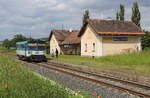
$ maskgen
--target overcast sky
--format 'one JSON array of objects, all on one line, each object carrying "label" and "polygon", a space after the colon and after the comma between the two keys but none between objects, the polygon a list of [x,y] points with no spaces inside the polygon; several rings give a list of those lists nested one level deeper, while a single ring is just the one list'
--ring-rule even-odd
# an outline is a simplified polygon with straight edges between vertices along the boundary
[{"label": "overcast sky", "polygon": [[51,30],[54,29],[62,29],[62,27],[65,29],[80,29],[82,21],[82,16],[84,8],[85,9],[89,9],[90,11],[90,18],[106,19],[110,17],[115,20],[116,14],[116,13],[119,9],[120,2],[121,3],[125,5],[125,16],[126,20],[130,20],[131,16],[132,6],[133,2],[137,1],[139,4],[142,17],[141,24],[143,29],[150,30],[150,0],[0,0],[0,40],[3,40],[7,38],[9,39],[13,37],[16,34],[22,34],[27,37],[29,37],[31,32],[31,36],[35,38],[48,37]]}]

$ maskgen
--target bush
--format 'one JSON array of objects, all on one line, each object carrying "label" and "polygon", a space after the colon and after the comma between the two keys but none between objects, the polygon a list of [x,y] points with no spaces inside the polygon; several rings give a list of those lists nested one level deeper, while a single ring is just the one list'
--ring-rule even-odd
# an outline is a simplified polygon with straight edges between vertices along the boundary
[{"label": "bush", "polygon": [[145,30],[145,34],[146,35],[142,36],[142,41],[141,39],[142,43],[142,47],[145,51],[145,49],[150,49],[150,32],[146,31]]}]

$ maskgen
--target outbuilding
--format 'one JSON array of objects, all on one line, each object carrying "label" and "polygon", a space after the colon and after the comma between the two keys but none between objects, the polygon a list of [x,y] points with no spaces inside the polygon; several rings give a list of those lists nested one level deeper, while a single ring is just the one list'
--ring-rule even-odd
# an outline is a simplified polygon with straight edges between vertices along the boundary
[{"label": "outbuilding", "polygon": [[144,34],[140,28],[133,23],[129,21],[108,20],[102,20],[94,19],[90,19],[87,23],[83,25],[79,33],[78,37],[81,37],[81,56],[95,56],[97,57],[102,56],[106,56],[110,55],[121,54],[136,51],[141,51],[141,36]]},{"label": "outbuilding", "polygon": [[57,48],[59,54],[64,54],[64,52],[63,52],[61,47],[62,43],[65,39],[70,33],[70,31],[68,30],[52,30],[49,37],[50,45],[50,54],[55,54]]},{"label": "outbuilding", "polygon": [[75,30],[71,32],[62,43],[62,47],[64,48],[62,48],[64,52],[64,54],[71,55],[80,55],[81,47],[80,42],[81,44],[80,40],[81,41],[79,36],[78,38],[79,31],[77,30]]},{"label": "outbuilding", "polygon": [[78,37],[79,31],[77,30],[52,30],[49,37],[50,45],[50,54],[55,54],[56,49],[58,50],[59,54],[70,55],[80,55],[80,48],[81,50],[80,41],[80,37]]}]

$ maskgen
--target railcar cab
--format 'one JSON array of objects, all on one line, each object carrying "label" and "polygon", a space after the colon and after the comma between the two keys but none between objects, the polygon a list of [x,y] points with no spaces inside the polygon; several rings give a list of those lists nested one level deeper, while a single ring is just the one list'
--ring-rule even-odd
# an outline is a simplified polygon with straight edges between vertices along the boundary
[{"label": "railcar cab", "polygon": [[46,46],[45,41],[37,40],[33,40],[35,41],[28,41],[20,42],[16,43],[16,50],[17,56],[18,56],[20,60],[33,61],[47,61],[46,54]]}]

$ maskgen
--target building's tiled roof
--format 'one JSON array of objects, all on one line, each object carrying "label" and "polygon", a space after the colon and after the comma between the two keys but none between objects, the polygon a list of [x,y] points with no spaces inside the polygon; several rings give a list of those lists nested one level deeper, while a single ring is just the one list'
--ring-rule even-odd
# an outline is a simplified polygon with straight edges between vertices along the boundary
[{"label": "building's tiled roof", "polygon": [[78,37],[79,31],[74,31],[70,33],[62,43],[63,44],[80,44],[80,37]]},{"label": "building's tiled roof", "polygon": [[52,36],[52,34],[54,34],[57,40],[60,41],[64,41],[66,37],[70,34],[70,31],[68,30],[52,30],[50,34],[49,39],[50,40]]},{"label": "building's tiled roof", "polygon": [[124,21],[112,20],[102,20],[94,19],[92,20],[90,19],[87,24],[86,23],[85,25],[81,28],[79,36],[81,36],[84,32],[86,28],[87,25],[89,25],[96,33],[100,34],[104,34],[119,35],[139,35],[144,34],[141,29],[132,22],[128,21]]},{"label": "building's tiled roof", "polygon": [[52,30],[50,34],[49,39],[50,40],[53,34],[55,34],[53,35],[57,38],[56,39],[59,43],[60,44],[79,44],[80,42],[80,37],[78,37],[79,31],[77,30],[72,30],[71,32],[68,30]]}]

